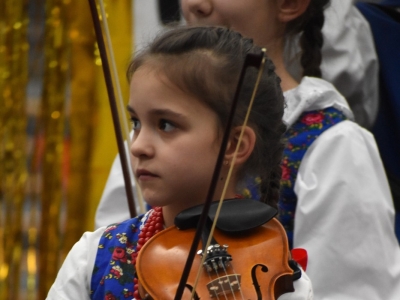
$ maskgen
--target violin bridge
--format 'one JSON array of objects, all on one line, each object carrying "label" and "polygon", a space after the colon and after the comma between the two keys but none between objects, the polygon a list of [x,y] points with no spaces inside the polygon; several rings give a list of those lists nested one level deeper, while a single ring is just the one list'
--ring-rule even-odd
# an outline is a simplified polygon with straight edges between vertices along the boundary
[{"label": "violin bridge", "polygon": [[222,276],[215,279],[208,283],[207,286],[211,298],[216,297],[221,294],[233,293],[240,290],[241,275],[239,274],[232,274],[230,275]]}]

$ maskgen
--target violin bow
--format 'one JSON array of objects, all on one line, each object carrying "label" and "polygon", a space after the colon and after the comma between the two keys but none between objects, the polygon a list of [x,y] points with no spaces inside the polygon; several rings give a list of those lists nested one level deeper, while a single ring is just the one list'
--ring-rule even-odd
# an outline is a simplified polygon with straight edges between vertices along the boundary
[{"label": "violin bow", "polygon": [[[231,108],[223,136],[220,149],[208,192],[195,234],[187,259],[174,300],[179,300],[182,298],[183,294],[197,250],[201,237],[201,235],[205,227],[207,218],[218,180],[220,171],[222,167],[225,154],[237,106],[241,89],[247,69],[252,66],[260,70],[254,87],[252,97],[250,101],[247,113],[239,139],[237,149],[239,147],[244,128],[247,124],[247,120],[251,110],[253,101],[255,97],[261,77],[265,62],[265,48],[259,54],[251,53],[247,54],[241,71]],[[218,216],[224,197],[224,192],[222,193],[217,213],[214,220],[212,229],[207,244],[209,244]],[[200,272],[198,274],[195,285],[192,292],[192,298],[195,291]],[[227,180],[228,181],[233,168],[233,164],[232,162],[229,172]],[[203,262],[206,256],[207,255],[203,255]],[[236,159],[236,151],[235,152],[234,159]],[[227,182],[224,188],[225,193]]]},{"label": "violin bow", "polygon": [[128,160],[126,154],[118,111],[113,85],[111,72],[108,59],[99,16],[97,9],[95,0],[88,0],[93,21],[96,38],[100,54],[105,81],[109,100],[116,139],[122,168],[126,194],[130,214],[131,218],[137,216],[133,193],[133,189],[130,176]]}]

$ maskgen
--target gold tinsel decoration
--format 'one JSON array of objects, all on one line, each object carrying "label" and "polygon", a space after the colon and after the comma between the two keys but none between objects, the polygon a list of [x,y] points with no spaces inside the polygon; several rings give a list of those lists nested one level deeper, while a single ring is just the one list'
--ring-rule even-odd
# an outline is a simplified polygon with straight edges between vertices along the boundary
[{"label": "gold tinsel decoration", "polygon": [[40,120],[41,135],[43,140],[41,212],[41,221],[39,239],[39,288],[38,295],[39,299],[44,299],[56,276],[59,263],[59,255],[61,247],[60,212],[62,201],[65,194],[62,184],[62,158],[64,147],[65,99],[66,95],[69,45],[67,39],[66,17],[65,13],[69,8],[65,1],[57,0],[47,0],[46,5],[46,12],[44,50],[44,65],[43,92],[41,105]]},{"label": "gold tinsel decoration", "polygon": [[19,294],[21,264],[23,256],[23,204],[25,193],[27,175],[26,162],[26,130],[25,89],[27,82],[27,27],[28,21],[25,1],[2,0],[0,7],[0,131],[0,176],[1,180],[0,193],[0,299],[17,299]]},{"label": "gold tinsel decoration", "polygon": [[96,72],[99,72],[95,64],[95,39],[88,1],[72,1],[70,5],[68,16],[69,26],[69,36],[71,43],[71,98],[69,120],[70,131],[69,150],[69,157],[71,158],[69,163],[68,190],[66,206],[68,219],[65,225],[65,242],[63,248],[63,257],[70,250],[74,243],[78,241],[84,230],[92,229],[85,227],[85,220],[89,219],[88,212],[88,208],[90,205],[90,192],[92,184],[90,169],[93,149],[93,137],[95,130],[94,118],[98,109],[98,101],[95,95],[95,84]]},{"label": "gold tinsel decoration", "polygon": [[[93,229],[95,211],[107,178],[111,164],[117,151],[110,111],[99,58],[97,54],[91,18],[87,1],[73,0],[20,0],[1,0],[0,8],[0,179],[0,299],[45,299],[48,291],[66,254],[85,231]],[[123,94],[128,96],[128,85],[125,79],[125,69],[132,52],[131,0],[121,0],[106,4]],[[27,36],[28,10],[29,5],[38,6],[43,9],[45,26],[41,41],[35,41],[37,52],[43,51],[43,61],[37,56],[33,69],[43,62],[45,75],[37,81],[43,80],[41,95],[33,102],[38,105],[35,120],[35,105],[27,104],[28,62],[28,40]],[[35,121],[35,136],[29,141],[27,134],[27,107]]]}]

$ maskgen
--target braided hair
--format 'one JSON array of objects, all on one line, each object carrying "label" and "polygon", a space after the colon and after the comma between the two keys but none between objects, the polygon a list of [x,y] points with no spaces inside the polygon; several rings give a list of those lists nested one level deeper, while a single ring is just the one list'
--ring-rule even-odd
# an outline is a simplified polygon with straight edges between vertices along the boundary
[{"label": "braided hair", "polygon": [[289,23],[287,33],[291,35],[301,33],[300,44],[302,51],[300,62],[303,69],[303,76],[321,77],[321,71],[320,66],[322,59],[321,51],[323,44],[322,28],[325,20],[324,13],[325,8],[330,4],[330,0],[310,0],[310,4],[304,13],[299,17]]},{"label": "braided hair", "polygon": [[[135,57],[128,68],[127,76],[129,80],[135,71],[143,65],[147,65],[164,74],[174,84],[183,91],[192,95],[210,107],[218,115],[219,127],[216,132],[221,132],[227,121],[231,104],[242,66],[247,53],[262,51],[259,47],[254,45],[251,39],[244,38],[237,32],[221,27],[177,27],[163,34],[154,40],[149,46]],[[240,171],[241,180],[245,181],[248,176],[258,176],[261,180],[260,189],[262,201],[276,207],[279,196],[281,169],[280,165],[284,146],[282,138],[286,128],[282,120],[284,108],[283,94],[280,85],[280,78],[276,75],[274,66],[271,60],[267,59],[248,124],[254,131],[256,135],[256,141],[254,150]],[[239,126],[243,123],[258,71],[252,67],[247,70],[238,103],[236,116],[234,117],[233,126]]]}]

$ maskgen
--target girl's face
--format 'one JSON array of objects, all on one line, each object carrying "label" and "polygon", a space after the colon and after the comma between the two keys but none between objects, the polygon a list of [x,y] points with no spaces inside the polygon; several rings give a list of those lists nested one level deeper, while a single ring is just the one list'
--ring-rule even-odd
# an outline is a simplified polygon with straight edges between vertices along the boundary
[{"label": "girl's face", "polygon": [[132,164],[145,200],[151,205],[172,207],[178,212],[188,207],[204,202],[208,189],[219,150],[220,140],[217,133],[218,125],[217,115],[201,101],[177,88],[163,74],[157,73],[146,66],[142,66],[133,75],[130,86],[130,98],[128,108],[133,124],[134,134],[131,146],[131,152],[133,156]]},{"label": "girl's face", "polygon": [[184,17],[189,24],[196,25],[215,25],[224,26],[237,31],[246,37],[254,39],[255,43],[261,46],[268,46],[275,42],[275,39],[281,38],[283,33],[282,28],[282,24],[278,21],[277,14],[276,0],[181,0],[181,7]]}]

